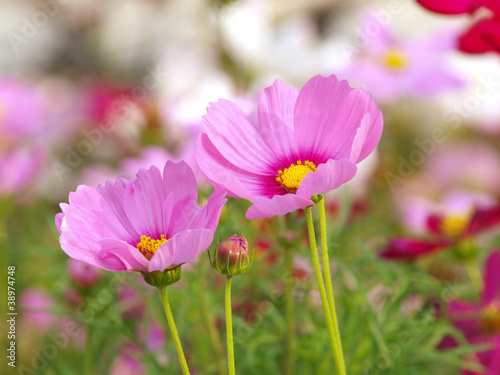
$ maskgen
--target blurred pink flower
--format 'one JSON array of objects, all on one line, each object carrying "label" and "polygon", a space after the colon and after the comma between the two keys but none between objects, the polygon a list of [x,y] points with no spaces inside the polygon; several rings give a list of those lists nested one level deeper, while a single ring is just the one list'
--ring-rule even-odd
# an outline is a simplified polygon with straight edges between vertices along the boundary
[{"label": "blurred pink flower", "polygon": [[367,30],[365,38],[366,47],[353,53],[349,64],[337,74],[359,85],[373,94],[376,99],[388,102],[392,102],[403,96],[420,97],[431,97],[444,91],[460,88],[463,84],[462,79],[453,72],[446,60],[446,53],[455,49],[457,33],[447,31],[432,34],[425,38],[407,41],[398,39],[394,36],[387,26],[381,24],[374,16],[370,15],[365,18],[361,29]]},{"label": "blurred pink flower", "polygon": [[475,372],[467,370],[462,370],[462,375],[496,375],[500,373],[500,260],[500,252],[497,250],[492,253],[487,260],[484,275],[484,288],[479,305],[472,304],[466,301],[458,300],[454,300],[450,302],[448,310],[449,318],[457,329],[461,330],[471,345],[492,344],[492,349],[479,352],[469,357],[470,361],[478,362],[485,367],[486,372]]},{"label": "blurred pink flower", "polygon": [[23,318],[26,323],[31,326],[36,327],[37,330],[41,332],[47,332],[53,325],[57,321],[56,316],[52,314],[49,310],[54,308],[55,303],[52,297],[42,289],[34,288],[24,290],[20,296],[19,303]]},{"label": "blurred pink flower", "polygon": [[[398,237],[391,239],[380,255],[384,258],[398,260],[411,259],[445,249],[462,243],[487,231],[497,228],[500,224],[500,204],[494,203],[486,197],[478,195],[468,195],[464,193],[456,193],[447,197],[439,210],[422,211],[421,207],[414,208],[414,213],[408,211],[406,220],[425,234],[425,238]],[[474,251],[468,244],[464,251]],[[462,255],[471,255],[467,253]]]},{"label": "blurred pink flower", "polygon": [[46,129],[46,125],[48,121],[48,112],[41,92],[36,88],[21,82],[11,77],[0,78],[0,132],[3,138],[11,136],[18,138],[31,138],[42,134]]},{"label": "blurred pink flower", "polygon": [[6,150],[2,150],[0,144],[0,197],[16,194],[30,187],[39,175],[41,171],[42,167],[46,160],[46,153],[44,149],[39,147],[34,148],[25,147]]},{"label": "blurred pink flower", "polygon": [[311,197],[337,188],[354,177],[357,170],[356,164],[364,159],[374,150],[381,136],[383,123],[382,114],[369,94],[360,89],[352,89],[346,81],[340,81],[333,75],[329,77],[316,76],[309,80],[300,91],[277,80],[262,93],[258,109],[258,128],[241,109],[231,102],[221,98],[217,103],[212,103],[203,119],[206,133],[201,135],[198,142],[198,161],[207,178],[224,186],[231,195],[249,200],[253,204],[246,213],[246,218],[253,219],[282,215],[314,204]]},{"label": "blurred pink flower", "polygon": [[177,164],[168,161],[163,171],[163,176],[158,168],[152,167],[148,170],[141,169],[137,174],[137,180],[130,182],[120,177],[115,183],[108,181],[105,186],[100,185],[96,190],[83,185],[69,196],[70,204],[61,204],[62,213],[56,215],[56,225],[60,233],[61,248],[71,257],[111,271],[141,271],[146,272],[163,271],[183,264],[196,258],[198,254],[206,250],[212,241],[222,207],[226,202],[224,190],[217,186],[204,208],[197,205],[198,188],[192,171],[184,161]]},{"label": "blurred pink flower", "polygon": [[146,305],[142,295],[138,291],[133,288],[128,286],[125,286],[117,292],[118,306],[121,313],[124,318],[127,319],[139,320],[144,316]]},{"label": "blurred pink flower", "polygon": [[139,169],[148,169],[154,166],[160,169],[164,166],[167,161],[172,161],[176,162],[181,160],[176,160],[167,150],[161,147],[155,146],[148,146],[143,149],[138,157],[134,158],[132,157],[123,159],[120,166],[121,175],[127,178],[132,178]]},{"label": "blurred pink flower", "polygon": [[68,261],[69,274],[73,282],[77,285],[83,288],[89,288],[95,285],[100,281],[101,277],[101,269],[88,263],[75,259],[71,258]]},{"label": "blurred pink flower", "polygon": [[[146,374],[147,372],[140,360],[136,358],[139,354],[138,350],[134,346],[133,350],[130,346],[122,349],[118,355],[114,360],[111,366],[110,371],[110,375],[139,375]],[[135,356],[130,355],[129,352],[137,352]]]},{"label": "blurred pink flower", "polygon": [[165,333],[163,328],[155,322],[152,322],[149,327],[149,329],[146,333],[146,336],[144,336],[144,332],[140,330],[138,333],[138,339],[145,343],[145,347],[151,352],[155,352],[163,348],[166,342],[166,338]]},{"label": "blurred pink flower", "polygon": [[89,118],[94,124],[98,124],[103,121],[109,120],[117,116],[116,111],[119,103],[123,104],[124,101],[130,101],[130,89],[123,88],[107,82],[102,81],[100,82],[97,81],[90,84],[86,87],[86,94],[87,114]]},{"label": "blurred pink flower", "polygon": [[495,204],[495,198],[486,194],[481,194],[476,192],[462,191],[457,190],[449,193],[437,202],[421,196],[410,196],[399,202],[399,209],[401,213],[402,221],[409,231],[421,235],[429,234],[428,219],[432,216],[439,215],[443,217],[467,217],[477,208],[485,209],[491,207]]}]

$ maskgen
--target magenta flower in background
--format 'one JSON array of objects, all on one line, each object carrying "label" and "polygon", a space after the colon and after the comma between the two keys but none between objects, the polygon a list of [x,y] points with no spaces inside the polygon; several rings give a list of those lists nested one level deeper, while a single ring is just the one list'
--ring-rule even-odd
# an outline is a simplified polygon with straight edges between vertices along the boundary
[{"label": "magenta flower in background", "polygon": [[[500,205],[484,195],[460,193],[457,192],[446,197],[441,204],[430,207],[422,207],[422,202],[415,202],[407,208],[404,219],[407,225],[415,232],[427,236],[423,238],[399,237],[393,238],[379,255],[384,258],[398,260],[411,259],[445,249],[460,244],[485,232],[500,226]],[[465,246],[466,251],[472,250],[469,246]]]},{"label": "magenta flower in background", "polygon": [[496,0],[417,0],[422,6],[434,12],[449,15],[453,15],[470,14],[473,21],[469,29],[461,35],[458,41],[458,48],[465,53],[478,54],[492,52],[500,53],[500,2]]},{"label": "magenta flower in background", "polygon": [[474,305],[468,302],[460,300],[454,300],[450,302],[448,309],[449,318],[457,329],[462,332],[470,343],[474,345],[491,344],[492,348],[488,350],[477,353],[470,357],[470,361],[478,362],[485,367],[486,371],[481,373],[468,370],[462,370],[462,375],[496,375],[500,373],[500,276],[499,272],[500,268],[500,251],[496,250],[490,255],[487,261],[484,273],[484,288],[479,305]]},{"label": "magenta flower in background", "polygon": [[397,39],[387,25],[382,25],[374,16],[369,16],[364,19],[361,30],[379,30],[367,36],[366,47],[353,53],[347,66],[337,73],[341,77],[349,79],[350,82],[358,84],[372,94],[376,99],[386,102],[392,102],[404,96],[420,98],[432,97],[444,91],[456,89],[462,87],[463,82],[458,75],[454,74],[446,59],[446,54],[455,49],[457,35],[452,32],[447,31],[432,34],[423,39],[407,40]]},{"label": "magenta flower in background", "polygon": [[162,173],[155,166],[148,170],[141,169],[137,174],[137,179],[130,182],[119,177],[115,183],[109,182],[94,189],[83,185],[69,195],[69,204],[61,203],[62,213],[56,214],[56,225],[60,233],[61,248],[71,257],[111,271],[140,271],[144,272],[163,271],[193,260],[200,253],[206,250],[212,241],[222,208],[226,201],[224,190],[217,186],[205,206],[197,206],[198,192],[195,178],[189,166],[184,162],[177,163],[167,162]]},{"label": "magenta flower in background", "polygon": [[447,219],[445,220],[455,220],[458,224],[467,222],[472,212],[476,209],[488,209],[495,205],[495,200],[492,196],[475,192],[463,190],[455,190],[445,195],[440,201],[436,201],[420,196],[413,195],[404,198],[398,203],[401,216],[402,222],[408,230],[417,235],[429,235],[433,234],[432,228],[429,228],[429,218],[439,216]]},{"label": "magenta flower in background", "polygon": [[333,75],[329,77],[316,76],[309,80],[300,91],[277,80],[263,92],[258,108],[258,127],[232,102],[222,99],[216,103],[212,103],[203,119],[206,133],[201,135],[198,142],[198,162],[209,180],[224,186],[230,195],[249,200],[252,204],[246,214],[247,219],[255,219],[284,214],[313,205],[312,196],[330,191],[353,178],[357,170],[356,164],[364,159],[374,150],[381,136],[383,124],[382,115],[371,95],[360,89],[352,89],[346,81],[340,81]]}]

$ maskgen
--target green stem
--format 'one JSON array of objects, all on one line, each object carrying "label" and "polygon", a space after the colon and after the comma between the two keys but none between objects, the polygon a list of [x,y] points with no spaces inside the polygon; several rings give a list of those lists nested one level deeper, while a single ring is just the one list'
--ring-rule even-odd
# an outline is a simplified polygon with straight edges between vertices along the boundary
[{"label": "green stem", "polygon": [[224,354],[222,345],[215,325],[215,321],[209,304],[207,300],[207,292],[206,287],[207,283],[205,281],[204,275],[204,271],[202,266],[202,262],[199,262],[200,265],[199,270],[200,274],[199,281],[199,293],[202,311],[202,314],[204,321],[211,343],[216,355],[216,360],[220,375],[226,375],[227,371],[223,360]]},{"label": "green stem", "polygon": [[234,351],[233,336],[232,318],[231,301],[231,284],[232,276],[226,276],[225,293],[225,302],[226,324],[227,348],[228,361],[228,365],[229,375],[235,375]]},{"label": "green stem", "polygon": [[481,290],[483,286],[483,284],[481,272],[477,264],[474,260],[466,260],[465,263],[468,274],[470,279],[473,284],[477,289],[477,290]]},{"label": "green stem", "polygon": [[287,356],[286,361],[285,374],[290,375],[293,371],[295,359],[295,350],[294,346],[295,338],[294,310],[293,289],[293,249],[285,249],[285,273],[286,277],[285,284],[285,303],[287,327]]},{"label": "green stem", "polygon": [[94,371],[93,344],[94,329],[91,325],[87,326],[86,346],[85,355],[85,374],[88,375],[94,375]]},{"label": "green stem", "polygon": [[332,349],[336,367],[339,375],[346,375],[345,365],[343,367],[343,357],[341,348],[337,345],[338,339],[335,333],[334,326],[329,306],[324,283],[318,254],[312,215],[312,209],[310,205],[305,210],[310,245],[313,264],[315,274],[321,299],[324,314],[326,321],[330,342]]},{"label": "green stem", "polygon": [[[318,202],[320,217],[320,222],[321,240],[322,256],[323,268],[325,276],[326,291],[327,293],[329,308],[332,316],[332,320],[334,325],[334,329],[337,340],[337,344],[340,349],[341,354],[343,353],[340,335],[338,325],[338,321],[336,312],[334,296],[333,292],[329,258],[327,238],[326,212],[325,207],[325,201],[322,193]],[[342,365],[345,369],[345,364],[344,359],[342,354]]]},{"label": "green stem", "polygon": [[157,287],[161,295],[162,301],[166,316],[167,320],[176,349],[180,364],[184,375],[188,375],[190,374],[189,370],[182,347],[175,323],[170,306],[168,299],[167,290],[167,286]]}]

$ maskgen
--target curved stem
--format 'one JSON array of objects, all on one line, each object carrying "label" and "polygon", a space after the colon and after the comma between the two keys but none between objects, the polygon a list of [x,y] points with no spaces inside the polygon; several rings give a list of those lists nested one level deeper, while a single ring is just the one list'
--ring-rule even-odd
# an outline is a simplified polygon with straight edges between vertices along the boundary
[{"label": "curved stem", "polygon": [[190,374],[189,370],[182,347],[175,323],[170,306],[168,299],[167,290],[167,286],[158,287],[159,292],[160,292],[166,316],[167,320],[176,349],[182,371],[184,375],[188,375]]},{"label": "curved stem", "polygon": [[293,371],[295,359],[295,350],[294,346],[295,338],[294,310],[293,289],[293,249],[285,249],[285,273],[286,277],[285,284],[285,303],[287,327],[287,356],[286,361],[285,374],[290,375]]},{"label": "curved stem", "polygon": [[305,209],[308,231],[309,239],[314,270],[322,303],[323,310],[326,321],[330,342],[332,349],[336,367],[339,375],[346,375],[345,365],[343,367],[343,357],[341,349],[337,344],[338,338],[336,337],[327,297],[319,260],[315,235],[311,205]]},{"label": "curved stem", "polygon": [[225,293],[225,302],[226,324],[227,348],[228,361],[228,365],[229,375],[235,375],[234,353],[233,334],[232,320],[231,301],[231,284],[232,276],[226,276]]},{"label": "curved stem", "polygon": [[321,246],[322,252],[322,259],[323,267],[325,278],[325,282],[328,300],[329,307],[332,317],[332,319],[337,340],[337,344],[340,349],[342,356],[342,364],[345,368],[345,363],[344,361],[341,340],[339,330],[334,298],[330,268],[328,248],[327,237],[326,214],[325,206],[325,202],[323,194],[322,194],[318,203],[320,215]]}]

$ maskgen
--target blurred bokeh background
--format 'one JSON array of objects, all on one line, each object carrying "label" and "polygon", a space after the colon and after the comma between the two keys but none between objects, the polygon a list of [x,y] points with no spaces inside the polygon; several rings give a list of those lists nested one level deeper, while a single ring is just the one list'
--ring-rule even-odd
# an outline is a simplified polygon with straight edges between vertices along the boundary
[{"label": "blurred bokeh background", "polygon": [[[19,374],[81,374],[86,361],[94,361],[97,374],[173,374],[178,372],[174,348],[169,339],[155,291],[133,275],[110,275],[80,264],[71,264],[59,245],[53,217],[79,184],[96,186],[119,176],[132,180],[139,168],[162,167],[167,160],[186,160],[196,173],[202,196],[206,196],[211,188],[196,163],[196,143],[208,103],[224,98],[234,101],[253,117],[262,89],[278,79],[299,88],[313,76],[334,74],[370,92],[384,113],[384,133],[378,150],[363,163],[354,181],[329,196],[330,233],[336,271],[334,276],[349,374],[470,374],[488,370],[489,360],[471,353],[491,351],[491,345],[500,345],[500,305],[491,310],[484,338],[473,340],[447,317],[447,303],[458,298],[478,304],[485,259],[500,242],[493,223],[473,239],[475,249],[447,242],[448,251],[403,263],[384,260],[378,256],[395,237],[406,236],[432,242],[438,233],[429,229],[428,218],[434,214],[446,219],[440,230],[449,238],[458,238],[475,212],[497,206],[500,191],[500,69],[498,53],[469,54],[457,49],[458,39],[478,17],[490,17],[487,9],[482,14],[449,16],[432,13],[413,0],[233,0],[4,0],[0,2],[0,263],[7,279],[7,266],[16,266],[17,368],[1,368]],[[237,367],[241,374],[282,374],[284,325],[282,297],[276,298],[286,282],[294,282],[299,328],[297,374],[334,374],[307,254],[303,217],[298,212],[281,219],[248,221],[243,216],[247,203],[231,199],[223,214],[216,238],[243,232],[260,254],[250,273],[235,282],[236,345]],[[203,256],[174,287],[174,311],[195,374],[221,374],[217,345],[209,339],[211,323],[223,333],[222,284]],[[297,247],[296,272],[289,278],[282,276],[282,249]],[[7,283],[1,292],[2,311],[7,311]],[[88,325],[94,327],[92,341],[86,335]],[[8,344],[7,327],[2,332],[2,343]],[[208,319],[205,314],[207,304],[213,310]]]}]

